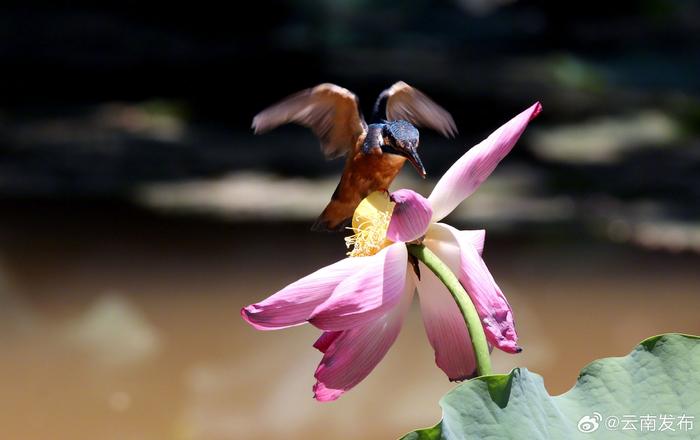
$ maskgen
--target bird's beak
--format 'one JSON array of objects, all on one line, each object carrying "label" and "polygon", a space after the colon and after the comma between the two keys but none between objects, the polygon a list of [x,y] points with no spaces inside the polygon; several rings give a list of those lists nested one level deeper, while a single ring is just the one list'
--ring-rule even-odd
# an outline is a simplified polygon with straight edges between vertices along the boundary
[{"label": "bird's beak", "polygon": [[411,164],[417,171],[422,178],[425,178],[427,173],[423,164],[416,150],[411,148],[406,154],[407,159]]}]

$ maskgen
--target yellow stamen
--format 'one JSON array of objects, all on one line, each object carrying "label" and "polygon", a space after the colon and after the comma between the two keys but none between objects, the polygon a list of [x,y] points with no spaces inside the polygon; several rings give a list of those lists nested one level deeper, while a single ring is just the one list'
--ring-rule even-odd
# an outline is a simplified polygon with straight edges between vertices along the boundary
[{"label": "yellow stamen", "polygon": [[388,194],[383,191],[375,191],[361,201],[355,210],[353,216],[351,229],[354,233],[349,237],[345,238],[346,245],[349,249],[353,248],[346,254],[352,257],[363,256],[370,256],[375,254],[393,242],[386,239],[386,234],[394,207],[395,203],[390,200]]}]

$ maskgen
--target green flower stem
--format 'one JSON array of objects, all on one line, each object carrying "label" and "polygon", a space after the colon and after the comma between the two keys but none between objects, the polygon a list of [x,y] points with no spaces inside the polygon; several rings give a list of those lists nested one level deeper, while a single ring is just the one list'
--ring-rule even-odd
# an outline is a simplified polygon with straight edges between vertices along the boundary
[{"label": "green flower stem", "polygon": [[426,265],[438,278],[445,285],[457,304],[465,321],[471,339],[475,354],[477,373],[480,376],[492,374],[492,370],[489,349],[485,334],[477,311],[473,303],[465,290],[455,275],[444,262],[437,257],[433,252],[423,245],[417,244],[407,244],[408,252]]}]

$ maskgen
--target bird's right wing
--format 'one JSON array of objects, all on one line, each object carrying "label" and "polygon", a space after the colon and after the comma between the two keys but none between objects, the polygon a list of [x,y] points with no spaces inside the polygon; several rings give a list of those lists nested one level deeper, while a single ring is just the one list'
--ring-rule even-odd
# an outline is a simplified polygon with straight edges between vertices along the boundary
[{"label": "bird's right wing", "polygon": [[375,104],[372,122],[377,122],[382,119],[389,120],[406,120],[419,127],[424,127],[432,129],[449,138],[455,137],[457,130],[453,117],[447,111],[423,93],[400,80],[381,93]]},{"label": "bird's right wing", "polygon": [[252,127],[256,134],[264,133],[280,125],[288,123],[296,123],[310,128],[321,141],[321,149],[327,159],[335,158],[345,154],[353,149],[358,139],[366,131],[366,124],[359,111],[358,98],[353,93],[346,89],[330,83],[326,83],[297,93],[266,109],[255,116],[253,120]]}]

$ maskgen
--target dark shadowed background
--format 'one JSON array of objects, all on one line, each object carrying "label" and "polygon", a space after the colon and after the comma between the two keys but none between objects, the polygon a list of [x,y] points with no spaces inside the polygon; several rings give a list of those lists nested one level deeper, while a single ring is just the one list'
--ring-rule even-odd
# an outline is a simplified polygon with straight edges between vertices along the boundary
[{"label": "dark shadowed background", "polygon": [[692,1],[650,0],[635,2],[537,2],[501,0],[276,2],[260,0],[219,9],[196,4],[98,6],[88,3],[2,6],[0,19],[0,437],[30,439],[139,439],[392,438],[439,420],[438,398],[452,386],[436,367],[415,306],[395,346],[370,377],[334,404],[312,401],[313,371],[321,356],[310,346],[319,332],[309,326],[262,334],[250,328],[239,317],[240,307],[263,298],[292,281],[345,255],[343,236],[312,233],[308,228],[333,192],[343,161],[325,162],[310,131],[288,126],[259,137],[248,129],[254,114],[292,92],[323,82],[334,82],[357,93],[365,115],[380,91],[399,79],[423,90],[453,114],[461,134],[451,141],[422,130],[420,151],[430,176],[423,182],[407,167],[394,185],[427,193],[451,163],[509,118],[539,99],[545,109],[489,181],[448,219],[454,226],[488,229],[485,259],[513,306],[523,354],[493,354],[497,371],[521,365],[542,375],[551,393],[566,392],[583,366],[597,357],[625,355],[642,338],[664,332],[700,333],[700,5]]}]

